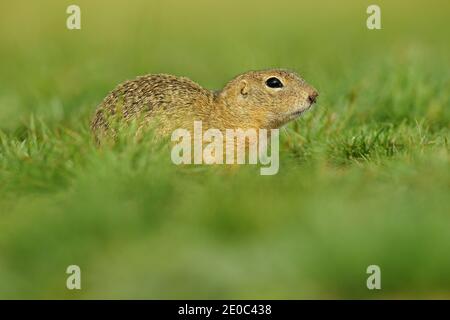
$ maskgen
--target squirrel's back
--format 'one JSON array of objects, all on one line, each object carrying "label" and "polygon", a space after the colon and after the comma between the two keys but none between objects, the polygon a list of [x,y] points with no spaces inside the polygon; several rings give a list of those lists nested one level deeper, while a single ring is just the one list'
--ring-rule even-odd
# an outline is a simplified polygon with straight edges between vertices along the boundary
[{"label": "squirrel's back", "polygon": [[213,97],[213,93],[203,88],[193,81],[187,78],[164,74],[149,74],[151,75],[140,76],[133,80],[126,81],[120,84],[106,96],[97,109],[91,124],[91,127],[95,134],[109,129],[108,120],[111,117],[120,117],[127,121],[140,117],[147,118],[153,115],[160,114],[177,118],[177,114],[184,118],[190,114],[198,114],[199,109],[207,109],[211,104]]}]

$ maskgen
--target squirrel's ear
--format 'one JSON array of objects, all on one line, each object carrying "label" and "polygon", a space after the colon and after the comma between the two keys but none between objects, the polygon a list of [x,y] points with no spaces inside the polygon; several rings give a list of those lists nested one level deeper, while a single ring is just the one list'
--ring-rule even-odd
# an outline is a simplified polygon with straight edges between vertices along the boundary
[{"label": "squirrel's ear", "polygon": [[245,97],[245,95],[246,97],[249,91],[249,87],[248,84],[246,80],[241,80],[240,85],[240,91],[241,95]]}]

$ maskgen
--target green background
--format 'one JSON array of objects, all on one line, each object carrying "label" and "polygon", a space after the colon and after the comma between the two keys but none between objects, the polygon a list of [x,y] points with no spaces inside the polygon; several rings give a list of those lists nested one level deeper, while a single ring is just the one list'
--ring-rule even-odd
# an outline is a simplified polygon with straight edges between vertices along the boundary
[{"label": "green background", "polygon": [[[0,8],[0,298],[137,298],[141,299],[176,298],[450,298],[450,179],[449,162],[450,86],[449,1],[278,1],[28,1],[1,2]],[[281,135],[280,170],[276,176],[260,176],[256,166],[240,166],[238,170],[200,166],[178,168],[171,163],[167,149],[123,139],[113,148],[96,149],[89,133],[89,121],[97,104],[118,83],[142,74],[161,72],[187,76],[209,89],[219,89],[231,78],[247,70],[281,67],[296,71],[321,92],[318,104],[302,118],[288,125]],[[82,291],[66,290],[66,267],[74,263],[82,267]],[[382,30],[369,31],[366,27],[366,8],[375,2],[382,8]],[[74,3],[81,7],[82,30],[66,30],[67,6]],[[381,266],[382,290],[368,291],[366,268],[373,264]]]}]

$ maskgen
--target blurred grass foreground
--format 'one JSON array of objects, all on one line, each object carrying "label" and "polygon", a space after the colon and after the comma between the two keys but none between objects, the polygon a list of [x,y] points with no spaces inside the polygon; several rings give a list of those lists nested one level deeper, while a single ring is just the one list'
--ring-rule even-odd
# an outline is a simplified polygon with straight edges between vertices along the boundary
[{"label": "blurred grass foreground", "polygon": [[[290,1],[138,1],[116,2],[79,0],[82,30],[66,29],[66,9],[72,1],[20,1],[0,3],[0,298],[101,298],[256,298],[450,298],[450,173],[449,169],[450,79],[448,1]],[[289,68],[300,73],[321,92],[317,106],[298,121],[288,125],[281,135],[280,172],[274,176],[260,176],[256,166],[242,166],[235,172],[202,166],[180,167],[171,164],[167,149],[125,141],[111,148],[96,148],[89,133],[89,121],[97,104],[116,84],[139,75],[160,72],[186,76],[208,88],[219,89],[232,77],[245,71],[273,67]],[[366,8],[375,2],[382,9],[382,30],[366,29]],[[77,264],[81,268],[82,290],[66,289],[66,267]],[[367,266],[378,265],[381,269],[381,290],[367,290]]]}]

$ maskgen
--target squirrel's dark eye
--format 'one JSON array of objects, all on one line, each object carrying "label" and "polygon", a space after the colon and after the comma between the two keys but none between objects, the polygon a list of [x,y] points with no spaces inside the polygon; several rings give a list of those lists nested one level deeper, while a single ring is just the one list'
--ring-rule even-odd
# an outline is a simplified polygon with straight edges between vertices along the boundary
[{"label": "squirrel's dark eye", "polygon": [[281,81],[277,78],[276,77],[272,77],[266,80],[266,85],[271,88],[279,88],[283,87],[283,85]]}]

